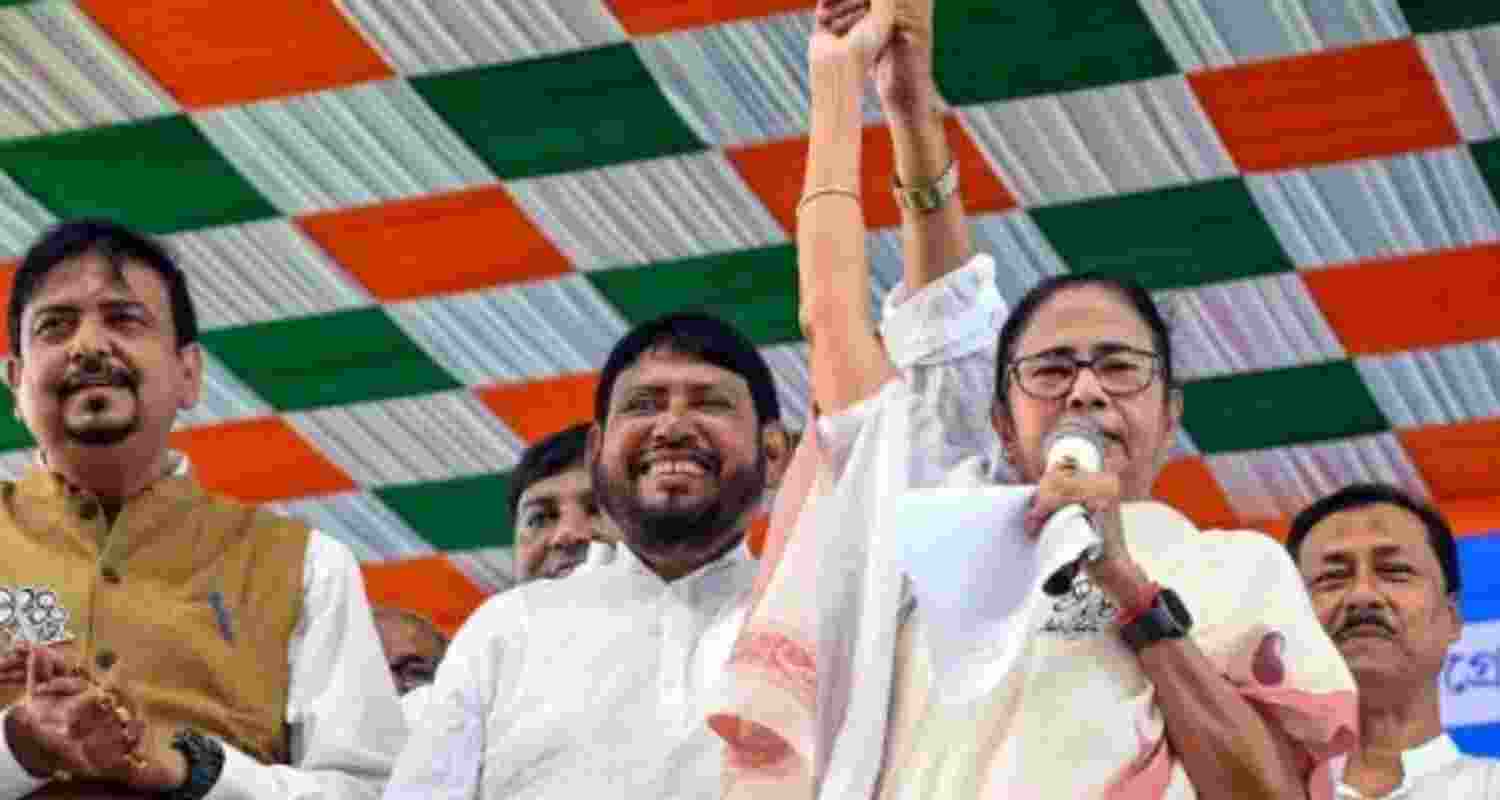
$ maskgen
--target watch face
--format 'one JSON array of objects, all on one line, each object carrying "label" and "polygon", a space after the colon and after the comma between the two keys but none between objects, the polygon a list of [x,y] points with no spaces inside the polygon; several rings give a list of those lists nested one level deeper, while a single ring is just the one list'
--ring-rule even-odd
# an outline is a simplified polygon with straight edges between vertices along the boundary
[{"label": "watch face", "polygon": [[1169,589],[1163,589],[1159,596],[1162,600],[1163,605],[1178,627],[1185,632],[1191,627],[1192,623],[1191,615],[1176,593]]}]

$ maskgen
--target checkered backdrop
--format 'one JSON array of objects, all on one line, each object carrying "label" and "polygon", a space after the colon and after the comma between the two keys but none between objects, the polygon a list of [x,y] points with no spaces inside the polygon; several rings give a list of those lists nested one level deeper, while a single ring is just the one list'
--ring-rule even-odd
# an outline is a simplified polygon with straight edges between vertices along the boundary
[{"label": "checkered backdrop", "polygon": [[[792,224],[805,147],[810,0],[268,0],[248,4],[180,0],[0,0],[0,259],[13,259],[53,221],[102,214],[167,238],[188,269],[205,327],[208,392],[175,436],[210,486],[299,515],[355,548],[374,597],[423,608],[449,628],[510,577],[511,524],[503,501],[508,473],[526,442],[587,416],[596,371],[613,341],[634,322],[689,305],[731,318],[764,349],[794,425],[807,413],[806,353],[797,329]],[[1187,428],[1158,493],[1206,525],[1256,525],[1275,532],[1307,501],[1354,479],[1391,480],[1439,503],[1465,534],[1500,528],[1500,140],[1500,4],[1463,0],[939,0],[937,67],[978,243],[1001,260],[1000,291],[1011,301],[1042,275],[1085,269],[1135,276],[1170,304],[1182,342]],[[879,292],[899,276],[889,145],[869,101],[867,208]],[[1500,720],[1500,639],[1486,638],[1473,651],[1492,666],[1465,687],[1477,724]],[[1497,536],[1465,541],[1478,608],[1496,620]],[[26,429],[0,414],[0,466],[12,475],[31,458]]]}]

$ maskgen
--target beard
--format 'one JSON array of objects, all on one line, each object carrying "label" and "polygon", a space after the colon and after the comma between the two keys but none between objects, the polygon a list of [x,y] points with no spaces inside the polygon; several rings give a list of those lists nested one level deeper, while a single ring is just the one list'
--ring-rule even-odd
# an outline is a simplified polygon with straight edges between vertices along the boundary
[{"label": "beard", "polygon": [[722,542],[725,534],[737,526],[749,510],[759,502],[765,489],[768,466],[764,447],[758,447],[753,463],[735,470],[720,480],[719,490],[711,496],[690,504],[669,503],[651,508],[642,502],[633,477],[613,478],[598,460],[591,464],[590,470],[597,501],[619,527],[624,539],[632,548],[651,555],[664,556],[699,550]]},{"label": "beard", "polygon": [[82,445],[98,447],[115,445],[127,439],[141,428],[137,399],[131,414],[125,418],[113,420],[100,419],[96,415],[108,410],[106,407],[95,407],[91,401],[89,418],[81,421],[73,419],[71,415],[64,414],[63,431],[69,440]]},{"label": "beard", "polygon": [[[139,381],[136,372],[125,365],[101,358],[85,359],[82,366],[64,375],[57,388],[62,412],[62,431],[70,441],[88,446],[108,446],[121,443],[141,428],[141,410],[138,389]],[[110,419],[111,405],[121,402],[119,397],[99,396],[85,399],[81,417],[74,415],[72,407],[78,394],[100,386],[112,387],[115,393],[128,393],[131,406],[129,416]]]}]

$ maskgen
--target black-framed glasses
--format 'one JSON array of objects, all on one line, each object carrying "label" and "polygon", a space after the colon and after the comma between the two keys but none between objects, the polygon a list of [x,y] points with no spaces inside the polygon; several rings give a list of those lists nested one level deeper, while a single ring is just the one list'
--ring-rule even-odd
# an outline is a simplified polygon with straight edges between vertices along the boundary
[{"label": "black-framed glasses", "polygon": [[1160,369],[1160,358],[1157,353],[1131,348],[1120,348],[1090,359],[1083,359],[1063,352],[1045,352],[1017,359],[1012,362],[1010,370],[1014,380],[1024,393],[1040,399],[1050,400],[1062,398],[1072,391],[1079,373],[1084,369],[1090,369],[1104,392],[1115,397],[1127,397],[1143,391],[1151,385]]}]

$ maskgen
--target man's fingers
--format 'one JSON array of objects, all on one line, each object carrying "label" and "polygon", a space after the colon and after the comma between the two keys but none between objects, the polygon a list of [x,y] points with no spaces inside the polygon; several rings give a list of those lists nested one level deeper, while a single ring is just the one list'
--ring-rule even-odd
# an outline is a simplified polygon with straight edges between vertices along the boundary
[{"label": "man's fingers", "polygon": [[843,36],[856,26],[869,12],[868,6],[853,8],[844,13],[832,17],[824,26],[828,30],[838,36]]},{"label": "man's fingers", "polygon": [[79,695],[87,691],[90,686],[86,680],[77,676],[69,675],[54,678],[50,680],[36,684],[33,688],[33,694],[38,697],[53,699],[63,698],[72,695]]},{"label": "man's fingers", "polygon": [[824,24],[830,19],[844,14],[853,9],[870,6],[870,0],[820,0],[816,12],[816,19],[819,24]]}]

